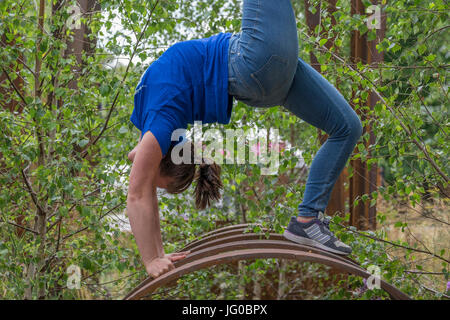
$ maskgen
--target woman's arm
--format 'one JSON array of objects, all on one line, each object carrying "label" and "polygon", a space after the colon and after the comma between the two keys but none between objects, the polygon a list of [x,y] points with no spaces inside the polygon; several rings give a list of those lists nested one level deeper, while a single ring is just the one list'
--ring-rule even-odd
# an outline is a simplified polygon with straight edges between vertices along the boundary
[{"label": "woman's arm", "polygon": [[157,141],[151,132],[147,132],[137,147],[130,175],[129,186],[127,201],[127,211],[133,233],[144,264],[149,275],[156,277],[170,270],[174,267],[171,261],[164,254],[159,221],[158,202],[156,192],[156,178],[159,173],[159,167],[162,156],[161,150]]}]

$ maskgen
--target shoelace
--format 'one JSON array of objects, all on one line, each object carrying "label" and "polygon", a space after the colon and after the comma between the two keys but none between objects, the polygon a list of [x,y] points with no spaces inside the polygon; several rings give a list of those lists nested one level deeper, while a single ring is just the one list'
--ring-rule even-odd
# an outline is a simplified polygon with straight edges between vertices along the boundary
[{"label": "shoelace", "polygon": [[330,221],[331,221],[331,217],[326,216],[321,212],[320,211],[318,218],[324,225],[327,229],[329,229]]}]

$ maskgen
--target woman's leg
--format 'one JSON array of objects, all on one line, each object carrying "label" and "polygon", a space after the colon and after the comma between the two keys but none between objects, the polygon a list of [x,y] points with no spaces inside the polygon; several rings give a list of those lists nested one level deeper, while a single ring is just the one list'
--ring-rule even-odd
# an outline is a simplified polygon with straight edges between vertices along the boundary
[{"label": "woman's leg", "polygon": [[327,140],[318,151],[313,160],[307,180],[303,201],[299,206],[298,217],[293,217],[284,233],[285,238],[298,243],[317,247],[337,254],[348,255],[353,249],[337,239],[328,227],[328,221],[323,215],[331,194],[332,189],[340,173],[344,167],[362,133],[362,127],[361,122],[357,115],[337,89],[332,86],[321,74],[299,58],[295,75],[291,87],[283,104],[286,108],[305,121],[325,131],[329,136]]},{"label": "woman's leg", "polygon": [[277,105],[285,97],[294,76],[298,57],[298,40],[295,16],[290,0],[244,0],[242,10],[242,24],[241,31],[233,36],[230,40],[229,55],[229,93],[239,100],[251,106],[264,106]]},{"label": "woman's leg", "polygon": [[317,71],[299,58],[294,79],[283,106],[308,123],[325,131],[329,136],[327,140],[321,147],[313,159],[306,185],[303,201],[299,206],[299,217],[316,217],[319,212],[324,212],[327,205],[334,185],[351,154],[362,132],[362,127],[360,119],[337,89],[332,85]]}]

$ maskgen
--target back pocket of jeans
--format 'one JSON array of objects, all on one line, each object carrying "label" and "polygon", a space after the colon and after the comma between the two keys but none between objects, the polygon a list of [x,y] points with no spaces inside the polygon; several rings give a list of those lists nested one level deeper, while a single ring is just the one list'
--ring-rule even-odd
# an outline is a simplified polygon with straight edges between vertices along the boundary
[{"label": "back pocket of jeans", "polygon": [[289,79],[287,77],[287,71],[286,73],[288,63],[287,59],[277,55],[271,55],[267,62],[260,69],[250,75],[256,82],[261,92],[260,92],[262,96],[270,96],[285,86]]}]

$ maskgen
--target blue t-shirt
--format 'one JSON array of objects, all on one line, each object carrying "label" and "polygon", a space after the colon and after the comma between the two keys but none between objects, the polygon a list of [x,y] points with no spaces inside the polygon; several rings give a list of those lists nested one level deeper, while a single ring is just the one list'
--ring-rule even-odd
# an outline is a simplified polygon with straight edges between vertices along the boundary
[{"label": "blue t-shirt", "polygon": [[169,48],[155,61],[147,68],[138,85],[134,97],[134,110],[129,120],[142,132],[141,138],[148,130],[156,137],[161,149],[164,156],[172,143],[171,138],[172,132],[176,129],[186,129],[188,123],[193,124],[195,120],[207,123],[217,122],[223,124],[229,123],[232,109],[232,96],[228,94],[228,50],[231,33],[220,33],[208,38],[190,40],[176,43]]}]

